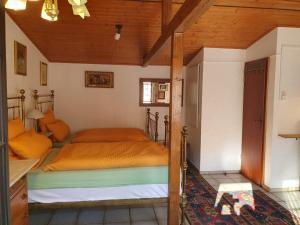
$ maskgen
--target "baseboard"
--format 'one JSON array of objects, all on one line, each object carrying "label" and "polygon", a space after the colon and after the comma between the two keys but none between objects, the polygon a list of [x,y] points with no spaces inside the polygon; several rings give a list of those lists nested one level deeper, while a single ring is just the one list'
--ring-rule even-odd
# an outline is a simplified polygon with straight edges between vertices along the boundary
[{"label": "baseboard", "polygon": [[194,166],[192,162],[188,160],[188,166],[195,171],[197,171],[199,173],[203,175],[218,174],[237,174],[241,172],[240,170],[236,170],[220,171],[199,171],[199,169],[198,168]]},{"label": "baseboard", "polygon": [[271,188],[266,185],[262,185],[263,189],[267,190],[269,192],[279,192],[294,191],[299,191],[299,187],[295,187],[283,188]]},{"label": "baseboard", "polygon": [[200,171],[200,174],[206,175],[215,174],[240,174],[240,170],[229,170],[227,171]]}]

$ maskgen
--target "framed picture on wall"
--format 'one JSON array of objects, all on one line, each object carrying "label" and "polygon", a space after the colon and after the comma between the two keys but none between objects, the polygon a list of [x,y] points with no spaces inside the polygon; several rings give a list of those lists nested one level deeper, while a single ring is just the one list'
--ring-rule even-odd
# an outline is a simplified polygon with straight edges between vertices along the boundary
[{"label": "framed picture on wall", "polygon": [[47,86],[47,71],[48,73],[47,68],[47,64],[43,62],[40,62],[40,85],[43,86]]},{"label": "framed picture on wall", "polygon": [[165,91],[159,91],[158,94],[158,99],[165,99]]},{"label": "framed picture on wall", "polygon": [[85,87],[92,88],[114,88],[114,73],[112,72],[106,72],[90,71],[86,71],[85,74]]},{"label": "framed picture on wall", "polygon": [[16,74],[26,76],[27,74],[27,47],[24,45],[16,41],[14,41],[14,62],[15,72]]},{"label": "framed picture on wall", "polygon": [[166,84],[159,84],[159,91],[168,91],[168,85]]}]

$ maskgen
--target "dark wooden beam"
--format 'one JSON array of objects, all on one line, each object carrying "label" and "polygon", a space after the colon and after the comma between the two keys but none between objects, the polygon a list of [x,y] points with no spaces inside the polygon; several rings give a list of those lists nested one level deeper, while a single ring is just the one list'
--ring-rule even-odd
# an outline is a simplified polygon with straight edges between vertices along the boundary
[{"label": "dark wooden beam", "polygon": [[7,137],[7,124],[8,120],[7,115],[7,89],[6,66],[6,43],[5,36],[6,32],[5,25],[5,16],[4,3],[0,0],[0,184],[1,182],[0,189],[0,225],[10,225],[10,213],[9,196],[8,192],[9,188],[9,169]]},{"label": "dark wooden beam", "polygon": [[161,28],[162,32],[163,33],[167,26],[170,22],[172,18],[172,0],[162,0],[162,24]]},{"label": "dark wooden beam", "polygon": [[217,0],[214,6],[238,7],[236,8],[246,8],[273,9],[286,10],[299,11],[300,9],[300,1],[296,0],[254,0],[256,1],[250,0]]},{"label": "dark wooden beam", "polygon": [[215,0],[186,0],[179,10],[165,29],[148,54],[145,55],[143,62],[143,66],[147,66],[154,57],[159,54],[166,45],[173,33],[178,32],[183,32],[189,28],[193,24],[215,3]]},{"label": "dark wooden beam", "polygon": [[183,33],[176,33],[172,35],[171,62],[171,89],[170,112],[169,111],[170,119],[170,141],[169,148],[170,146],[169,155],[169,185],[168,183],[169,190],[168,225],[178,225],[180,220],[180,170],[181,136],[182,122],[181,107],[183,66]]}]

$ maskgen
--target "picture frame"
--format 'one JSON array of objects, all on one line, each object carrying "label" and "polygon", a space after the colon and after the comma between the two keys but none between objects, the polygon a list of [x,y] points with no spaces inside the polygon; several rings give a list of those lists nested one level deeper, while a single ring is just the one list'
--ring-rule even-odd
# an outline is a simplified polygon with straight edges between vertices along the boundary
[{"label": "picture frame", "polygon": [[15,72],[16,74],[26,76],[27,74],[27,47],[24,45],[16,41],[14,41],[14,62]]},{"label": "picture frame", "polygon": [[40,63],[40,85],[43,86],[47,86],[48,70],[47,63],[41,62]]},{"label": "picture frame", "polygon": [[159,91],[158,94],[158,99],[165,99],[166,95],[165,97],[165,91]]},{"label": "picture frame", "polygon": [[90,88],[114,88],[114,74],[113,72],[109,72],[91,71],[86,71],[85,74],[85,87]]},{"label": "picture frame", "polygon": [[168,85],[164,83],[165,84],[159,84],[159,91],[168,91]]}]

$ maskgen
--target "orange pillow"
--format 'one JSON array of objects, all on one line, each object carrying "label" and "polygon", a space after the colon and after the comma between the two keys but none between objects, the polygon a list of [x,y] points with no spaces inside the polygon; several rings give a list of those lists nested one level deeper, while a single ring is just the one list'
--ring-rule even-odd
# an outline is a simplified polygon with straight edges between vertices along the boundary
[{"label": "orange pillow", "polygon": [[48,123],[52,123],[56,121],[54,113],[52,110],[48,110],[44,115],[44,118],[39,119],[39,127],[42,133],[46,133],[48,131],[46,126]]},{"label": "orange pillow", "polygon": [[8,125],[8,139],[10,140],[22,134],[26,131],[23,123],[21,119],[19,118],[17,118],[13,120],[9,120]]},{"label": "orange pillow", "polygon": [[62,142],[66,139],[70,132],[70,128],[69,127],[64,121],[60,120],[56,120],[56,122],[52,123],[48,123],[46,126],[49,131],[52,132],[55,139],[56,140],[60,142]]},{"label": "orange pillow", "polygon": [[15,154],[24,159],[40,159],[52,146],[52,142],[46,136],[36,133],[33,129],[29,131],[28,131],[21,135],[9,141],[9,146],[13,151]]}]

